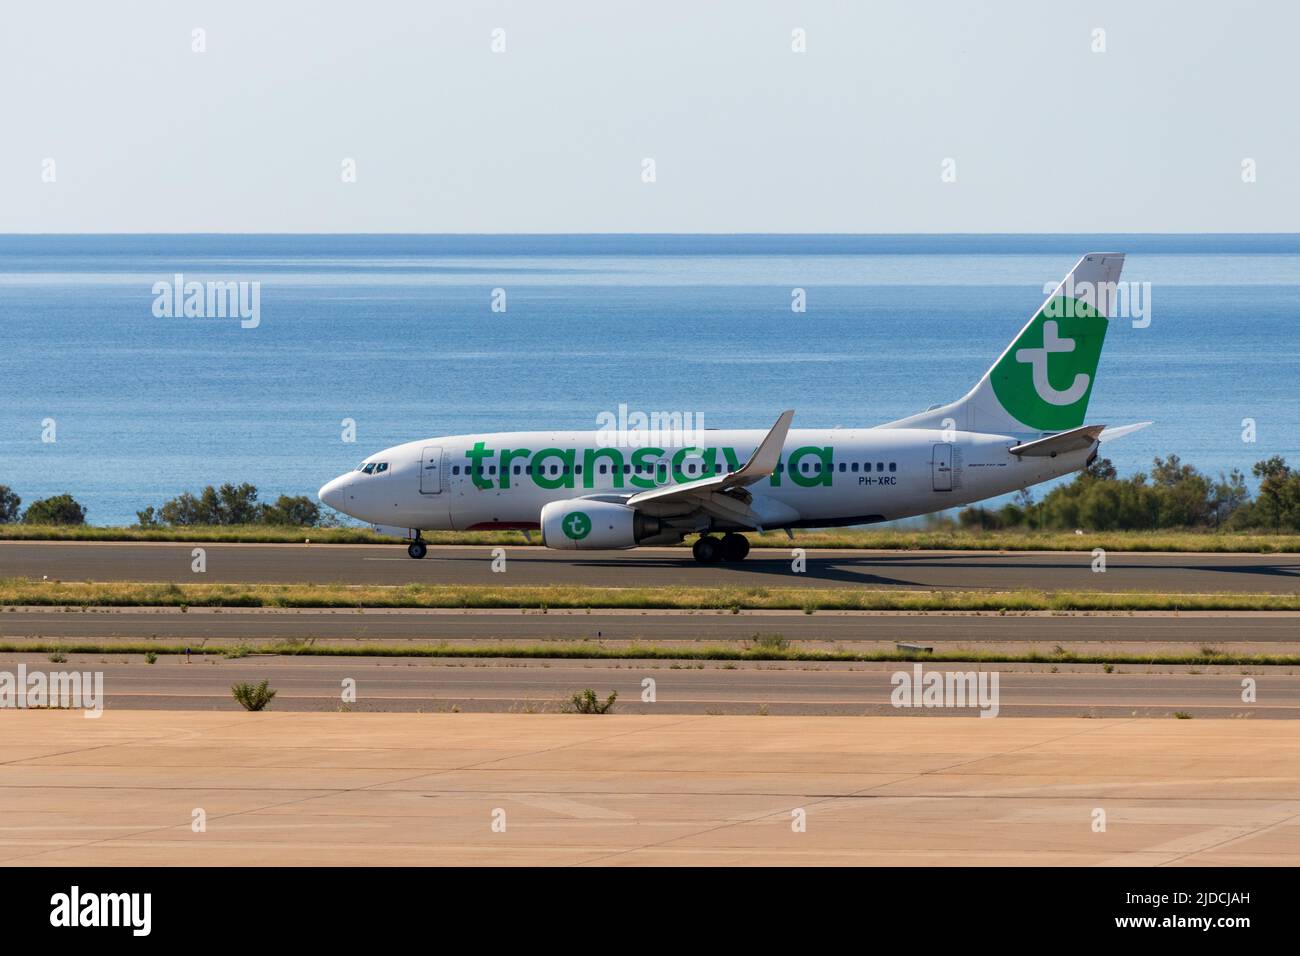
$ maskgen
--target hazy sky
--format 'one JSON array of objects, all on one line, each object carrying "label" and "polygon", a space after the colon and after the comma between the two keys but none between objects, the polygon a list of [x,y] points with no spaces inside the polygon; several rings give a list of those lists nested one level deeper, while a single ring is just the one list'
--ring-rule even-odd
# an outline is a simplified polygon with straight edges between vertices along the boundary
[{"label": "hazy sky", "polygon": [[[6,3],[0,24],[0,231],[637,232],[1300,231],[1300,129],[1294,100],[1300,85],[1300,4],[1292,2],[1089,2],[755,2],[748,0],[533,2],[82,2]],[[206,52],[192,52],[194,28],[206,30]],[[794,29],[806,30],[806,53],[792,52]],[[1256,162],[1257,182],[1242,182],[1244,159]],[[956,182],[942,182],[943,160],[955,160]],[[356,183],[341,182],[347,158],[356,161]],[[641,181],[645,158],[655,160],[655,183]],[[504,30],[506,52],[491,52],[496,28]],[[1104,29],[1105,52],[1094,52],[1096,28]]]}]

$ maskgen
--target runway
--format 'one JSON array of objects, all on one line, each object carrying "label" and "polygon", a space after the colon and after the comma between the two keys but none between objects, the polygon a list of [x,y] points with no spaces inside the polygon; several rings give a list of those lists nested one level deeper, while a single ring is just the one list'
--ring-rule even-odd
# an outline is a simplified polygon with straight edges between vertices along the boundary
[{"label": "runway", "polygon": [[8,865],[714,865],[1295,865],[1300,862],[1300,740],[1291,723],[1263,720],[1178,720],[976,719],[577,715],[194,713],[111,710],[95,721],[65,710],[8,713],[0,750],[0,858]]},{"label": "runway", "polygon": [[1228,613],[998,614],[819,612],[810,615],[799,611],[565,611],[378,609],[299,610],[295,609],[179,608],[17,608],[0,611],[0,640],[159,641],[200,643],[206,641],[422,642],[502,641],[587,640],[665,644],[745,641],[757,634],[779,634],[787,640],[832,645],[906,641],[938,646],[1038,644],[1047,645],[1117,644],[1278,645],[1272,652],[1285,653],[1281,645],[1300,645],[1300,615],[1284,612]]},{"label": "runway", "polygon": [[[1105,573],[1094,573],[1091,552],[987,552],[811,551],[804,572],[794,572],[790,550],[755,549],[745,561],[734,565],[698,565],[686,549],[645,549],[626,552],[558,552],[535,547],[505,548],[505,572],[492,572],[492,547],[433,547],[425,560],[410,560],[402,547],[381,545],[157,544],[153,543],[0,541],[0,577],[29,577],[68,581],[121,581],[243,583],[431,584],[632,586],[759,586],[866,587],[939,590],[952,589],[1069,589],[1179,593],[1204,592],[1256,592],[1293,593],[1300,589],[1300,554],[1226,554],[1108,553]],[[191,569],[196,546],[205,551],[206,571],[200,574]]]},{"label": "runway", "polygon": [[[29,672],[83,671],[102,672],[107,709],[240,710],[230,691],[232,683],[268,681],[277,692],[271,711],[492,712],[559,712],[573,694],[591,687],[602,699],[616,691],[615,712],[641,714],[763,714],[847,716],[968,716],[982,711],[973,697],[964,707],[896,708],[891,701],[896,673],[915,674],[912,663],[699,662],[687,664],[654,660],[594,661],[493,659],[265,657],[228,659],[166,656],[149,665],[141,657],[104,659],[93,654],[75,654],[55,665],[39,654],[2,654],[0,669],[16,675],[21,662]],[[922,665],[924,671],[997,673],[995,717],[1169,717],[1179,711],[1196,718],[1300,718],[1300,676],[1279,668],[1118,665],[1109,674],[1099,665],[1054,665],[968,664],[933,662]],[[1254,680],[1255,701],[1243,702],[1243,670]],[[355,699],[344,700],[344,687],[355,689]]]}]

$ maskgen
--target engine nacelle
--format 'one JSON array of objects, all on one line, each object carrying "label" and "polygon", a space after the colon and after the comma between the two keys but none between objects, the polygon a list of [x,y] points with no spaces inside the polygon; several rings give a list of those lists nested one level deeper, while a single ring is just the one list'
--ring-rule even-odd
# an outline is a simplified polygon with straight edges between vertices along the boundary
[{"label": "engine nacelle", "polygon": [[635,547],[644,539],[661,533],[662,527],[659,519],[619,503],[587,499],[573,499],[548,503],[541,511],[540,523],[544,545],[554,549],[627,549]]}]

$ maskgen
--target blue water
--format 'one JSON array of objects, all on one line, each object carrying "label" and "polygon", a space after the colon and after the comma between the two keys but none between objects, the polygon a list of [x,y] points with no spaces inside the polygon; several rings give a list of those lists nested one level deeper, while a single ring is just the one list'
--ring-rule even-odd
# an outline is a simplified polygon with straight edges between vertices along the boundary
[{"label": "blue water", "polygon": [[[1151,324],[1143,330],[1116,319],[1108,335],[1088,420],[1116,424],[1154,418],[1156,426],[1106,447],[1122,474],[1149,467],[1152,456],[1172,452],[1214,474],[1278,453],[1300,465],[1300,236],[1052,236],[0,236],[0,478],[27,501],[68,490],[84,503],[93,524],[133,522],[137,508],[210,483],[251,480],[267,496],[308,493],[372,451],[406,440],[441,434],[549,427],[593,428],[597,413],[619,407],[700,412],[710,427],[761,427],[792,406],[799,426],[863,425],[884,422],[959,396],[978,379],[1041,301],[1043,283],[1058,280],[1084,251],[1127,251],[1125,280],[1152,283]],[[261,281],[261,326],[243,330],[235,319],[154,318],[152,285],[179,272],[188,280]],[[807,289],[808,312],[790,312],[790,289]],[[506,289],[507,313],[491,312],[491,290]],[[1245,417],[1258,421],[1257,443],[1241,442]],[[357,421],[356,444],[341,441],[343,418]],[[57,442],[40,441],[45,418],[56,420]]]}]

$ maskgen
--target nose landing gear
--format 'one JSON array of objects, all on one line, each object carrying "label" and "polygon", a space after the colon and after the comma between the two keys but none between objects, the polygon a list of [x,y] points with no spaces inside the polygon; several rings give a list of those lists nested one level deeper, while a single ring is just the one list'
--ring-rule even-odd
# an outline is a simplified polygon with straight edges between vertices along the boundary
[{"label": "nose landing gear", "polygon": [[414,559],[423,559],[427,553],[427,545],[418,537],[408,545],[408,555]]}]

